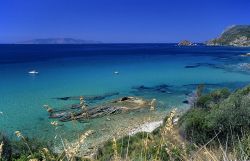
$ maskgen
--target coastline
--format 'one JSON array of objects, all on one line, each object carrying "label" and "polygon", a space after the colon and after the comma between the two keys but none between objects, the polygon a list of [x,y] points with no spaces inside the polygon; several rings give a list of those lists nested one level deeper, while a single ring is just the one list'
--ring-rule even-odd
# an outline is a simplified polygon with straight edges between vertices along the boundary
[{"label": "coastline", "polygon": [[132,129],[129,133],[130,136],[132,136],[140,132],[148,132],[148,133],[152,132],[163,124],[163,120],[159,121],[157,121],[147,122],[138,126],[137,128]]}]

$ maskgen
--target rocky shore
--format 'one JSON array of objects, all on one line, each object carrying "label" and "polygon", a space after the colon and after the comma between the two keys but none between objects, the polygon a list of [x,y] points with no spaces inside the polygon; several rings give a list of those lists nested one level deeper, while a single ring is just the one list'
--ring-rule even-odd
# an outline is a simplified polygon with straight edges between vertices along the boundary
[{"label": "rocky shore", "polygon": [[136,128],[131,130],[129,133],[129,135],[133,135],[140,132],[151,132],[155,130],[156,128],[160,127],[163,123],[163,121],[155,121],[153,122],[148,122],[143,124]]},{"label": "rocky shore", "polygon": [[195,44],[190,41],[186,40],[182,40],[182,41],[178,43],[178,46],[195,46],[193,45]]}]

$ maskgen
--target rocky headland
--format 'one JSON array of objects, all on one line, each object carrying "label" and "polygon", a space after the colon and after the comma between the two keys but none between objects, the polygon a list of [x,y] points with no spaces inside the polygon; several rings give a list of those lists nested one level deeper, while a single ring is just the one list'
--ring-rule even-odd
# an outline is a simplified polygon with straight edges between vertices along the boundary
[{"label": "rocky headland", "polygon": [[224,31],[218,38],[212,39],[206,42],[205,44],[211,46],[230,46],[245,47],[249,47],[250,45],[250,25],[233,25],[235,26],[231,26]]}]

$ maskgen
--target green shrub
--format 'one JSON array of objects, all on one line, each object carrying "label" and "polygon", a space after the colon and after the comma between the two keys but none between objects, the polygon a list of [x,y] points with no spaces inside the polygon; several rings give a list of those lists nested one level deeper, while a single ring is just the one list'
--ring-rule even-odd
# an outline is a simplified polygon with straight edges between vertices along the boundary
[{"label": "green shrub", "polygon": [[207,109],[199,108],[193,108],[188,111],[180,118],[179,123],[180,127],[180,131],[184,137],[192,142],[199,143],[205,143],[210,136],[212,135],[209,129],[208,128],[208,123],[206,119],[205,120],[207,113]]},{"label": "green shrub", "polygon": [[195,107],[202,108],[211,108],[218,104],[225,99],[230,95],[230,91],[228,89],[224,88],[222,89],[216,90],[211,93],[204,95],[200,95],[198,98],[196,104],[195,102]]},{"label": "green shrub", "polygon": [[237,141],[236,148],[238,156],[238,158],[244,158],[242,157],[247,158],[244,160],[249,160],[250,158],[250,134],[247,134],[243,136],[241,140],[240,139],[238,143]]},{"label": "green shrub", "polygon": [[0,132],[0,144],[3,144],[1,148],[1,155],[0,153],[1,157],[0,160],[7,161],[7,160],[11,160],[12,154],[12,150],[10,141],[7,136],[6,136]]},{"label": "green shrub", "polygon": [[250,96],[249,98],[250,87],[246,87],[246,88],[238,90],[231,94],[225,89],[217,90],[213,92],[203,96],[199,97],[197,101],[196,106],[192,108],[183,115],[180,119],[179,125],[182,133],[189,140],[194,142],[198,144],[203,144],[207,142],[211,139],[217,134],[219,139],[222,143],[226,143],[228,136],[230,136],[228,144],[232,143],[233,138],[242,137],[242,132],[250,132]]},{"label": "green shrub", "polygon": [[30,156],[32,158],[36,158],[42,160],[42,154],[41,152],[43,148],[46,148],[51,150],[48,150],[52,152],[52,150],[49,148],[52,147],[51,143],[43,142],[45,141],[40,141],[36,139],[32,139],[26,138],[27,143],[29,146],[33,154],[31,154],[27,146],[22,140],[14,141],[11,142],[12,150],[12,158],[17,159],[19,159],[24,160],[22,159],[26,157],[26,160],[28,160],[27,157]]},{"label": "green shrub", "polygon": [[[10,140],[4,135],[0,133],[0,143],[2,142],[4,143],[3,147],[2,156],[2,160],[0,159],[2,161],[8,160],[19,161],[28,161],[35,158],[39,160],[44,160],[42,151],[44,147],[48,149],[50,154],[54,156],[58,156],[55,154],[53,154],[53,150],[49,147],[53,147],[51,144],[46,142],[37,140],[38,139],[33,139],[25,138],[25,143],[22,139],[20,140]],[[28,145],[29,147],[29,148],[27,147]],[[30,147],[30,151],[29,149]],[[32,155],[31,153],[32,151]]]}]

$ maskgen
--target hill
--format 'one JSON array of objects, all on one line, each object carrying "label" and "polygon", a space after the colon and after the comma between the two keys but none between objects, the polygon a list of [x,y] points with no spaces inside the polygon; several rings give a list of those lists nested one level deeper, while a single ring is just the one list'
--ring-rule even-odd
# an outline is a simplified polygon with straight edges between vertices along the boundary
[{"label": "hill", "polygon": [[91,44],[102,43],[98,41],[88,40],[75,39],[71,38],[49,38],[45,39],[36,39],[20,42],[17,43],[20,44]]},{"label": "hill", "polygon": [[206,44],[212,46],[237,46],[241,47],[246,46],[250,46],[250,25],[236,25],[228,28],[217,38],[207,41]]}]

